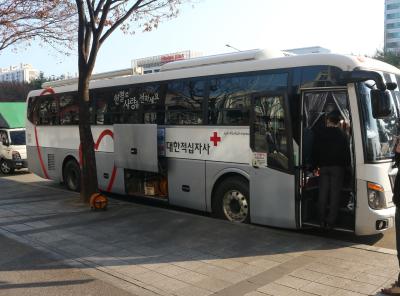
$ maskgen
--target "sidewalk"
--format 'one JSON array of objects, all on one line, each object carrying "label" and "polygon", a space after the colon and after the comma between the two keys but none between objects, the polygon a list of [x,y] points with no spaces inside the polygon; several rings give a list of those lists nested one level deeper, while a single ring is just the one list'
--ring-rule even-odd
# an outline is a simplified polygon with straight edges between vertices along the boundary
[{"label": "sidewalk", "polygon": [[100,280],[64,263],[62,259],[58,260],[42,251],[0,235],[0,296],[19,296],[23,295],[36,296],[55,295],[59,296],[82,295],[111,296],[129,296],[132,294]]},{"label": "sidewalk", "polygon": [[[316,295],[350,296],[355,295],[379,295],[380,289],[394,281],[398,273],[397,259],[393,251],[360,245],[352,245],[333,240],[251,225],[237,225],[206,217],[111,199],[108,212],[90,212],[87,207],[78,202],[78,195],[50,186],[31,175],[0,178],[0,234],[45,251],[55,257],[64,259],[64,263],[82,269],[93,277],[99,278],[134,295],[175,295],[179,296],[228,295],[264,296],[297,295],[307,296]],[[0,281],[3,272],[7,272],[7,268],[0,266]]]}]

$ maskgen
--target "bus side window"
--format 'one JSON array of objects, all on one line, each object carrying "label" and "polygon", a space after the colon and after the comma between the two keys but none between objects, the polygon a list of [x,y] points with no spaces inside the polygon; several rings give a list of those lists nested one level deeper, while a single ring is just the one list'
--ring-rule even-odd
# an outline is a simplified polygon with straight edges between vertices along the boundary
[{"label": "bus side window", "polygon": [[249,116],[250,98],[249,94],[246,94],[246,89],[241,85],[243,78],[241,77],[231,77],[233,78],[212,79],[210,82],[210,90],[208,106],[208,116],[209,124],[222,125],[245,125],[249,124]]},{"label": "bus side window", "polygon": [[79,124],[79,108],[78,103],[75,96],[70,95],[64,95],[60,97],[60,124],[63,125],[68,125]]},{"label": "bus side window", "polygon": [[30,122],[36,125],[39,124],[39,117],[40,97],[30,97],[28,103],[28,118]]},{"label": "bus side window", "polygon": [[166,115],[166,124],[177,125],[198,125],[203,123],[203,113],[202,109],[204,97],[205,85],[205,80],[189,80],[172,82],[168,83],[165,101]]},{"label": "bus side window", "polygon": [[138,104],[138,109],[129,111],[130,116],[129,123],[141,123],[160,124],[164,124],[164,103],[161,84],[156,83],[136,87],[131,90],[131,97],[133,97],[137,100]]},{"label": "bus side window", "polygon": [[46,96],[41,99],[39,105],[39,124],[44,125],[57,125],[59,124],[58,103],[58,98],[52,95],[48,96]]},{"label": "bus side window", "polygon": [[254,137],[254,150],[258,152],[267,152],[267,165],[270,167],[285,170],[289,169],[288,145],[287,132],[285,124],[285,114],[283,104],[283,96],[263,96],[255,99]]},{"label": "bus side window", "polygon": [[208,106],[208,119],[210,124],[223,125],[249,125],[250,109],[250,98],[251,94],[268,91],[286,90],[288,73],[265,73],[263,74],[248,74],[241,76],[222,78],[215,78],[210,81],[210,92]]},{"label": "bus side window", "polygon": [[101,93],[102,94],[95,92],[94,94],[95,104],[94,117],[95,117],[94,121],[96,125],[103,125],[112,124],[112,120],[111,115],[109,112],[107,96],[107,92]]}]

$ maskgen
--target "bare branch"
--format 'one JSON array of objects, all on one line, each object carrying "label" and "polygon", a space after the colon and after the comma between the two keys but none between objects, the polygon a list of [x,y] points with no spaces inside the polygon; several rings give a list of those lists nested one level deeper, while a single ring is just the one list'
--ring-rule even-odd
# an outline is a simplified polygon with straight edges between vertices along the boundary
[{"label": "bare branch", "polygon": [[88,10],[90,18],[89,17],[90,21],[89,24],[91,27],[91,29],[94,33],[96,30],[96,25],[95,27],[96,22],[96,18],[94,12],[92,4],[90,1],[91,0],[86,0]]},{"label": "bare branch", "polygon": [[0,50],[25,42],[28,46],[30,40],[37,39],[44,43],[51,44],[57,44],[60,50],[65,47],[72,48],[73,42],[76,38],[75,34],[77,23],[75,22],[76,14],[76,8],[71,2],[71,0],[0,0],[0,44],[2,44]]},{"label": "bare branch", "polygon": [[105,34],[101,37],[100,42],[100,46],[111,34],[111,33],[130,17],[135,10],[137,10],[137,9],[143,1],[144,0],[137,0],[135,4],[127,11],[125,15],[114,23],[114,25],[112,25],[110,29],[107,30]]},{"label": "bare branch", "polygon": [[104,0],[100,0],[95,10],[94,14],[96,18],[97,18],[102,9],[103,6],[105,1]]}]

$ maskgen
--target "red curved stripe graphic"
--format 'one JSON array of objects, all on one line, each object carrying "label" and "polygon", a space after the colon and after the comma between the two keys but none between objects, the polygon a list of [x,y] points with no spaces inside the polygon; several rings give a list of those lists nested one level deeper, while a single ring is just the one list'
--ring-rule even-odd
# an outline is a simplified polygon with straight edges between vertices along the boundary
[{"label": "red curved stripe graphic", "polygon": [[[39,144],[37,130],[36,125],[34,129],[35,134],[35,138],[38,155],[39,161],[45,178],[50,179],[47,172],[41,153]],[[53,89],[51,88],[45,88],[40,94],[40,96],[47,94],[53,94],[55,93]]]},{"label": "red curved stripe graphic", "polygon": [[[113,133],[111,130],[107,129],[105,130],[103,130],[99,136],[94,146],[94,149],[97,151],[103,138],[106,136],[110,136],[113,140]],[[110,180],[106,189],[107,193],[111,191],[115,180],[117,168],[114,165],[111,176]],[[79,160],[81,167],[82,165],[82,148],[80,143],[79,150]]]},{"label": "red curved stripe graphic", "polygon": [[49,87],[45,89],[40,93],[39,97],[40,96],[47,94],[55,94],[55,91],[50,87]]},{"label": "red curved stripe graphic", "polygon": [[46,168],[43,161],[39,145],[38,137],[37,132],[37,130],[36,125],[34,129],[35,135],[36,146],[37,148],[38,156],[41,167],[44,174],[45,178],[50,179],[47,172]]}]

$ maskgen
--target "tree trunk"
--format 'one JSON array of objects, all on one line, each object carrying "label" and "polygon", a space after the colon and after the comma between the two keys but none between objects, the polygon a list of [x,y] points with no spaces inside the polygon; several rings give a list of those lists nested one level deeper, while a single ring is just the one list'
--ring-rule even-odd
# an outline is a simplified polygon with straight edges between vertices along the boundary
[{"label": "tree trunk", "polygon": [[91,130],[89,107],[89,74],[84,70],[79,76],[78,96],[79,104],[79,127],[81,150],[81,191],[80,195],[83,202],[88,203],[92,194],[98,192],[98,188],[97,171],[93,138]]}]

